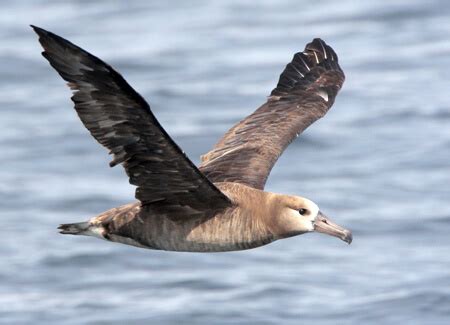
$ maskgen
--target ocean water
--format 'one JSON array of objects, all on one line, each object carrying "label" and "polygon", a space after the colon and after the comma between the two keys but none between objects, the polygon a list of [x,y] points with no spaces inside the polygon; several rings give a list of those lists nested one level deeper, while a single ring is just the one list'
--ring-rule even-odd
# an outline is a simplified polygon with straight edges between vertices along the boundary
[{"label": "ocean water", "polygon": [[[450,4],[445,1],[291,1],[64,1],[12,1],[0,10],[0,149],[0,324],[450,324],[450,59]],[[335,238],[310,233],[248,251],[213,254],[176,253],[145,250],[84,237],[60,236],[55,229],[59,223],[82,221],[105,210],[133,200],[134,191],[121,167],[110,169],[108,152],[94,141],[82,125],[72,108],[69,89],[40,55],[41,48],[28,24],[35,24],[63,36],[113,65],[149,102],[160,122],[195,163],[229,127],[259,106],[274,87],[285,64],[314,37],[321,37],[337,51],[347,81],[328,115],[310,127],[281,157],[271,174],[266,190],[301,195],[316,201],[324,212],[337,222],[353,230],[354,242],[349,246]]]}]

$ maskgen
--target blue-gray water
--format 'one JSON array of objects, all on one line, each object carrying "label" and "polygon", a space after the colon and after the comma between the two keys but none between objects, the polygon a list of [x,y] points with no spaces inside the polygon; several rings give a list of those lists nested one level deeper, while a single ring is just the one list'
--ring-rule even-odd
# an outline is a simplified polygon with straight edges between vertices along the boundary
[{"label": "blue-gray water", "polygon": [[[46,1],[13,1],[0,10],[0,148],[0,322],[7,324],[35,323],[162,324],[450,324],[450,4],[445,1],[337,1],[139,1]],[[249,251],[214,254],[171,253],[138,249],[84,237],[60,236],[55,228],[59,223],[81,221],[107,209],[133,200],[134,191],[120,166],[110,170],[108,152],[92,139],[73,111],[68,88],[40,55],[41,49],[29,26],[30,22],[60,34],[112,64],[148,100],[160,122],[195,162],[230,126],[264,102],[286,63],[314,37],[321,37],[334,47],[348,79],[332,110],[289,147],[272,172],[266,190],[297,194],[313,199],[327,215],[354,231],[354,242],[350,247],[337,239],[318,234],[299,236]]]}]

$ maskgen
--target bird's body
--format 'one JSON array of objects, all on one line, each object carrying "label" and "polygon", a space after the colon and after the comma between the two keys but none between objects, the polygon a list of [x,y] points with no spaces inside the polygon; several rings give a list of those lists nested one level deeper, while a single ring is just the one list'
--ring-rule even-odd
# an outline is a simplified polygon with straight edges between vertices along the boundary
[{"label": "bird's body", "polygon": [[[174,220],[170,216],[141,205],[139,201],[108,210],[86,223],[88,235],[93,235],[105,239],[117,242],[155,249],[182,251],[211,252],[232,251],[253,248],[267,244],[275,240],[291,236],[289,232],[284,229],[277,223],[272,222],[280,195],[259,190],[241,184],[224,182],[214,184],[234,202],[231,207],[219,212],[208,215],[203,215],[185,220]],[[79,228],[74,230],[79,233]]]},{"label": "bird's body", "polygon": [[[235,183],[218,183],[216,184],[233,202],[233,206],[222,211],[208,215],[203,215],[185,220],[174,220],[168,215],[154,211],[136,202],[109,210],[94,218],[89,222],[89,227],[102,237],[109,240],[147,248],[178,251],[215,252],[240,250],[262,246],[280,238],[276,233],[276,229],[270,227],[271,216],[268,212],[271,208],[264,206],[272,201],[270,197],[276,195]],[[255,210],[253,204],[257,204],[258,210]]]},{"label": "bird's body", "polygon": [[333,223],[322,214],[316,204],[302,197],[277,194],[264,191],[265,182],[275,162],[289,143],[313,122],[326,114],[343,83],[344,76],[338,64],[336,53],[319,38],[307,45],[305,51],[297,54],[281,75],[279,82],[266,103],[248,117],[231,128],[211,151],[203,156],[201,165],[198,169],[184,154],[164,130],[153,115],[148,104],[117,72],[104,62],[64,39],[34,26],[44,50],[43,55],[67,82],[74,93],[72,99],[79,117],[97,141],[109,149],[114,156],[111,167],[122,163],[130,179],[130,183],[137,186],[136,195],[138,201],[109,210],[85,222],[60,225],[61,233],[93,236],[111,241],[145,248],[176,251],[205,252],[235,251],[261,246],[276,240],[313,231],[323,232],[340,238],[350,243],[352,239],[351,232]]}]

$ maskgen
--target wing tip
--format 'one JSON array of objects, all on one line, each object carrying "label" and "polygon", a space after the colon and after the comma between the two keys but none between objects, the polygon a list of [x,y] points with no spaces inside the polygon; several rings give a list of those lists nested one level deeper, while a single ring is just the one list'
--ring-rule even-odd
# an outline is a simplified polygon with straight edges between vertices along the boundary
[{"label": "wing tip", "polygon": [[30,26],[33,30],[39,37],[39,39],[42,45],[41,39],[44,38],[45,38],[52,34],[52,33],[40,27],[36,26],[32,24],[30,24]]},{"label": "wing tip", "polygon": [[43,54],[46,52],[53,53],[60,52],[66,50],[68,49],[73,52],[77,51],[83,54],[89,54],[88,52],[64,38],[60,36],[42,28],[31,24],[30,26],[33,30],[39,37],[39,42],[44,50]]},{"label": "wing tip", "polygon": [[48,60],[50,61],[50,59],[48,55],[46,55],[47,52],[56,45],[57,46],[59,46],[55,44],[61,43],[58,36],[40,27],[30,24],[30,26],[33,30],[38,36],[38,40],[44,51],[41,52],[42,56]]},{"label": "wing tip", "polygon": [[333,61],[338,62],[338,58],[337,55],[331,46],[327,45],[325,41],[324,41],[320,38],[314,38],[312,41],[305,46],[305,52],[314,53],[319,57],[319,64],[327,60],[333,62]]},{"label": "wing tip", "polygon": [[306,45],[304,50],[295,54],[291,62],[287,64],[280,76],[279,81],[276,88],[271,92],[270,97],[282,96],[287,94],[295,87],[306,87],[313,82],[317,77],[317,73],[313,73],[313,71],[317,71],[316,67],[320,67],[324,71],[337,71],[343,74],[342,70],[338,63],[338,57],[335,51],[320,38],[314,38],[311,42]]},{"label": "wing tip", "polygon": [[35,25],[31,24],[29,26],[37,33],[39,33],[45,31],[45,30]]}]

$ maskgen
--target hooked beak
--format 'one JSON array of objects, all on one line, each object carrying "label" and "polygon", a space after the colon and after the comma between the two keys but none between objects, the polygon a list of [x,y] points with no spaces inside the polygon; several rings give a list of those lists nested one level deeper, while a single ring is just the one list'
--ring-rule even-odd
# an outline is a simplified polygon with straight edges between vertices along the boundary
[{"label": "hooked beak", "polygon": [[349,244],[352,242],[352,235],[351,231],[344,228],[334,223],[321,212],[319,211],[314,224],[314,230],[318,232],[326,234],[337,237]]}]

